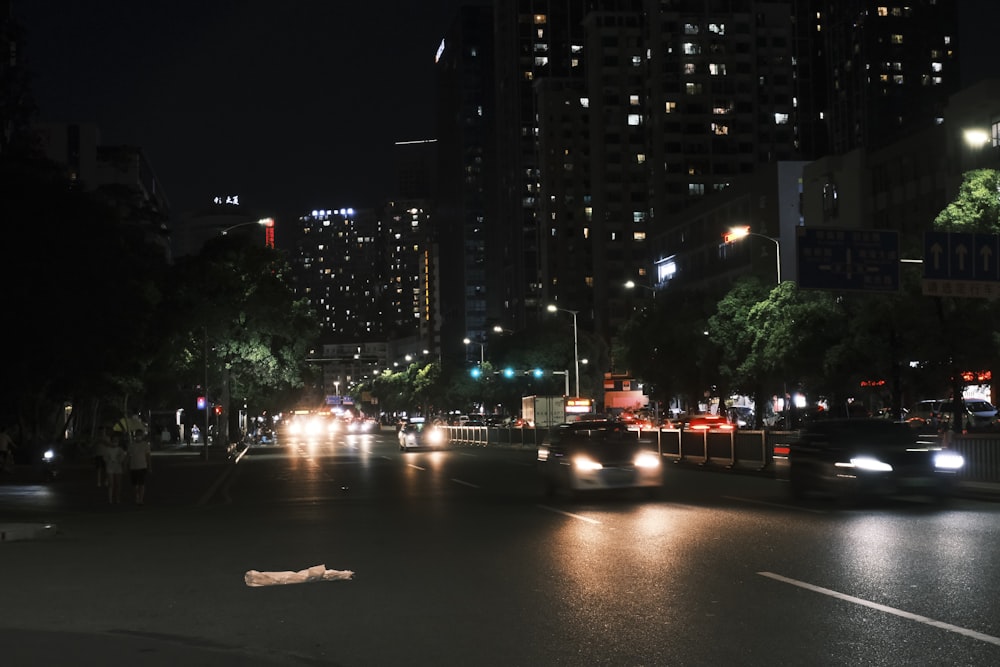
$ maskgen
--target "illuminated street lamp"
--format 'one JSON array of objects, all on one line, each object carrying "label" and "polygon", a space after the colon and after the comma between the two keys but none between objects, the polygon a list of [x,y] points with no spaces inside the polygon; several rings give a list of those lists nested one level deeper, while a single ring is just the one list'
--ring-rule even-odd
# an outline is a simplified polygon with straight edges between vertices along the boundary
[{"label": "illuminated street lamp", "polygon": [[240,223],[230,226],[220,231],[220,235],[225,235],[232,230],[249,225],[260,225],[269,228],[274,226],[274,219],[269,217],[259,219],[259,220]]},{"label": "illuminated street lamp", "polygon": [[740,226],[738,227],[732,227],[724,236],[725,243],[732,243],[740,240],[746,237],[755,237],[767,240],[775,244],[776,250],[776,281],[779,286],[781,282],[780,244],[779,239],[750,231],[749,226]]},{"label": "illuminated street lamp", "polygon": [[475,341],[473,341],[467,337],[463,339],[463,343],[467,346],[471,344],[475,344],[479,346],[480,350],[480,366],[484,365],[484,354],[485,344]]},{"label": "illuminated street lamp", "polygon": [[578,336],[577,319],[578,311],[559,308],[552,303],[546,307],[549,312],[556,312],[558,311],[570,313],[573,319],[574,341],[575,386],[575,397],[579,398],[580,394],[579,371]]}]

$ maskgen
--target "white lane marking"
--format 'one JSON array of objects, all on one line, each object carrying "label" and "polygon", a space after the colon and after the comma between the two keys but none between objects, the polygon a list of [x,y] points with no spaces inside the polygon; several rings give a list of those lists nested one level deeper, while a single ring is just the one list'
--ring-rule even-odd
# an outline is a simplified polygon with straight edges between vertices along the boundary
[{"label": "white lane marking", "polygon": [[595,524],[601,524],[601,521],[584,516],[564,511],[559,509],[544,505],[537,505],[539,508],[556,513],[572,518]]},{"label": "white lane marking", "polygon": [[789,509],[819,514],[827,514],[828,512],[821,510],[795,506],[790,504],[775,503],[747,498],[731,496],[723,496],[723,498],[736,501],[784,509]]},{"label": "white lane marking", "polygon": [[451,481],[458,484],[473,488],[482,488],[478,485],[455,478],[451,478],[450,482]]},{"label": "white lane marking", "polygon": [[898,616],[907,619],[973,638],[982,641],[1000,646],[1000,638],[957,626],[933,619],[894,608],[800,581],[769,572],[758,572],[759,575],[849,602]]},{"label": "white lane marking", "polygon": [[410,467],[423,471],[427,469],[425,468],[412,463],[407,463],[408,467]]}]

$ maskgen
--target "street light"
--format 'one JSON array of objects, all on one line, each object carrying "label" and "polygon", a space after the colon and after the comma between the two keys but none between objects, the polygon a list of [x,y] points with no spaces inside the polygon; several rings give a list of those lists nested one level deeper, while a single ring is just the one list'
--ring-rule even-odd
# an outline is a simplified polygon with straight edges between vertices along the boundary
[{"label": "street light", "polygon": [[258,220],[239,223],[225,228],[220,231],[220,235],[225,235],[229,232],[235,229],[250,225],[260,225],[269,228],[274,226],[274,219],[269,217],[267,218],[262,218]]},{"label": "street light", "polygon": [[624,287],[631,290],[636,288],[640,288],[645,289],[651,292],[654,300],[656,296],[656,289],[648,285],[637,283],[633,280],[629,280],[624,283]]},{"label": "street light", "polygon": [[475,344],[479,346],[481,354],[480,357],[480,366],[484,365],[484,352],[485,344],[475,341],[473,341],[467,337],[463,339],[463,343],[467,346],[471,344]]},{"label": "street light", "polygon": [[575,386],[575,397],[579,398],[580,395],[579,372],[578,335],[577,320],[578,311],[559,308],[552,303],[546,307],[549,312],[556,312],[558,311],[570,313],[573,319],[574,341]]},{"label": "street light", "polygon": [[774,243],[776,247],[776,277],[777,285],[781,284],[780,244],[779,239],[750,231],[749,226],[741,226],[737,227],[732,227],[724,236],[725,243],[731,243],[742,239],[746,237],[756,237],[768,240]]}]

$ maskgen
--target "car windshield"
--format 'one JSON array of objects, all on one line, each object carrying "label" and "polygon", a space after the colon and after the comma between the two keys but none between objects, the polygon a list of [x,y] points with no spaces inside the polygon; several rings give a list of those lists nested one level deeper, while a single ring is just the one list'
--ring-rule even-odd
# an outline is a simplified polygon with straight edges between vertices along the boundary
[{"label": "car windshield", "polygon": [[859,444],[878,447],[894,447],[910,445],[915,442],[916,437],[912,430],[906,425],[884,420],[845,420],[845,421],[818,423],[807,431],[808,434],[827,438],[832,442],[843,444]]},{"label": "car windshield", "polygon": [[988,402],[979,400],[975,400],[973,401],[966,401],[966,407],[969,411],[976,412],[991,412],[996,409]]}]

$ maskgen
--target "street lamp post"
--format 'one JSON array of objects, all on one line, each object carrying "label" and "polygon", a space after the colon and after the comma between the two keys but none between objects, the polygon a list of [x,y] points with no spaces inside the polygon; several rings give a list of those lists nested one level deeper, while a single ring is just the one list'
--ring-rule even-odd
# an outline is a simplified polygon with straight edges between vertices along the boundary
[{"label": "street lamp post", "polygon": [[648,285],[637,283],[633,280],[629,280],[624,283],[624,287],[627,289],[633,289],[640,288],[648,290],[652,293],[652,296],[655,300],[656,294],[656,289]]},{"label": "street lamp post", "polygon": [[550,312],[554,312],[558,311],[570,313],[573,319],[574,341],[574,354],[575,376],[575,397],[579,398],[580,395],[578,337],[577,316],[579,311],[577,311],[560,308],[551,303],[546,309]]},{"label": "street lamp post", "polygon": [[274,219],[269,217],[267,218],[262,218],[258,220],[239,223],[225,228],[220,231],[220,235],[226,235],[231,231],[238,228],[250,225],[260,225],[266,227],[274,227]]},{"label": "street lamp post", "polygon": [[777,285],[781,285],[780,243],[779,239],[755,232],[751,232],[748,226],[741,226],[737,227],[732,227],[724,236],[725,243],[731,243],[747,237],[755,237],[767,240],[775,244],[776,250],[776,281]]},{"label": "street lamp post", "polygon": [[475,344],[479,346],[480,350],[480,366],[484,366],[484,354],[485,344],[480,342],[474,341],[468,338],[464,338],[463,343],[467,346],[471,344]]}]

